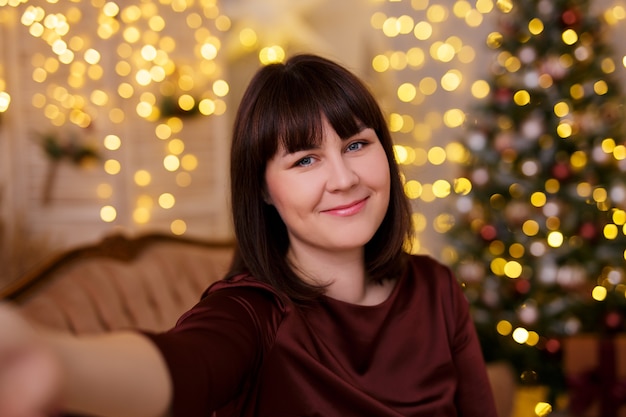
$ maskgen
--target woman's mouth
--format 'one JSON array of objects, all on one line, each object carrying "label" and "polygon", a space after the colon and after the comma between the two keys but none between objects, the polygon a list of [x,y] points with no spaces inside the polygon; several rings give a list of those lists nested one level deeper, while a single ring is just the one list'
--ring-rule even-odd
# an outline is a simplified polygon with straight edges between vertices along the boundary
[{"label": "woman's mouth", "polygon": [[324,213],[333,215],[338,216],[351,216],[356,214],[360,212],[365,206],[368,198],[365,198],[360,200],[344,205],[334,207],[330,209],[321,211]]}]

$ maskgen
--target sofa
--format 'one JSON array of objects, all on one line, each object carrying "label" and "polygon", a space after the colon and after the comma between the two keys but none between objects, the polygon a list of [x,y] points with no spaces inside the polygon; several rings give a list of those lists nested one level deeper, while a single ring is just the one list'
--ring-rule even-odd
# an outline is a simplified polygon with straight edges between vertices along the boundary
[{"label": "sofa", "polygon": [[109,236],[96,243],[65,251],[6,287],[0,290],[0,299],[13,301],[27,318],[44,325],[78,334],[97,333],[123,329],[141,329],[151,331],[162,331],[172,327],[181,314],[198,302],[203,291],[213,282],[222,278],[229,267],[234,251],[234,242],[210,242],[160,233],[151,233],[133,237],[117,234]]}]

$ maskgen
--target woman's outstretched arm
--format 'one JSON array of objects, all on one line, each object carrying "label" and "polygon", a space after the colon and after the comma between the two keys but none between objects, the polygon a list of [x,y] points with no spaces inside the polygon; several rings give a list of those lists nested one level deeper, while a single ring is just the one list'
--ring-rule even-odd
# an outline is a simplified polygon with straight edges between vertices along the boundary
[{"label": "woman's outstretched arm", "polygon": [[166,415],[171,403],[172,389],[167,366],[153,343],[140,333],[122,332],[82,337],[77,337],[63,333],[55,333],[36,327],[20,316],[16,309],[0,303],[0,417],[37,417],[60,411],[116,417],[160,417]]}]

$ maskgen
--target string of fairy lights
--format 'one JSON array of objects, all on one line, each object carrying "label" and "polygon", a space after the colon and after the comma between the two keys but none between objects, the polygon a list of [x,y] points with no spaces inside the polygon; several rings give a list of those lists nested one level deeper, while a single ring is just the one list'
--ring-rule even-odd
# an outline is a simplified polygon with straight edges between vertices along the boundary
[{"label": "string of fairy lights", "polygon": [[[230,90],[220,59],[223,37],[232,27],[232,19],[222,11],[217,0],[174,0],[133,4],[101,0],[78,0],[73,2],[0,0],[0,25],[23,25],[28,35],[41,40],[46,46],[30,60],[32,80],[42,88],[30,98],[33,107],[39,109],[52,126],[76,125],[83,128],[92,124],[95,118],[105,118],[114,126],[136,119],[154,123],[154,136],[168,144],[163,160],[163,169],[178,173],[177,186],[185,187],[197,164],[197,157],[184,151],[186,145],[177,136],[188,121],[181,115],[192,111],[202,116],[220,117],[227,112],[226,98]],[[452,131],[461,129],[466,119],[460,96],[480,100],[490,95],[489,84],[479,76],[469,77],[484,44],[482,37],[466,38],[442,28],[460,26],[490,32],[488,16],[497,9],[505,12],[513,6],[511,0],[444,1],[410,0],[410,9],[396,0],[376,0],[377,10],[371,17],[371,27],[402,47],[376,53],[371,62],[372,68],[379,73],[395,73],[399,81],[395,96],[398,110],[389,114],[390,129],[401,138],[395,148],[398,160],[410,173],[413,168],[434,168],[461,162],[467,158],[464,148],[456,141],[432,143],[446,129]],[[407,173],[405,191],[411,199],[427,204],[471,188],[470,179],[441,177],[422,182]],[[287,46],[261,44],[254,27],[243,27],[236,36],[242,48],[257,53],[262,64],[285,59]],[[114,155],[128,139],[115,134],[108,134],[98,140],[99,146],[108,151],[103,167],[109,175],[118,175],[123,162]],[[135,202],[133,221],[148,224],[151,201],[171,209],[176,203],[173,191],[165,191],[153,199],[140,198]],[[449,213],[435,213],[431,219],[420,210],[414,214],[414,222],[419,232],[431,227],[436,233],[446,233],[450,223]],[[7,84],[7,63],[0,63],[0,115],[10,116],[12,92]],[[605,10],[604,18],[610,24],[617,24],[625,19],[624,7],[618,4]],[[103,62],[102,42],[116,42],[113,72]],[[113,222],[117,216],[116,206],[102,204],[101,221]],[[151,181],[152,172],[142,169],[134,173],[135,186],[140,187]],[[177,61],[178,50],[189,47],[189,41],[193,44],[194,61]],[[111,185],[102,184],[96,194],[105,201],[113,191]],[[438,65],[436,74],[415,76],[416,72],[434,64]],[[171,224],[174,233],[185,233],[184,221],[178,219]],[[446,104],[432,110],[427,106],[438,97],[446,97]],[[495,32],[486,37],[488,45],[497,43],[500,35]],[[122,107],[130,102],[134,104],[132,115]],[[413,246],[418,250],[426,250],[418,239]],[[114,87],[108,87],[105,79],[114,81]],[[531,22],[536,31],[542,22]],[[64,80],[56,75],[64,71]],[[523,100],[521,91],[516,100]]]}]

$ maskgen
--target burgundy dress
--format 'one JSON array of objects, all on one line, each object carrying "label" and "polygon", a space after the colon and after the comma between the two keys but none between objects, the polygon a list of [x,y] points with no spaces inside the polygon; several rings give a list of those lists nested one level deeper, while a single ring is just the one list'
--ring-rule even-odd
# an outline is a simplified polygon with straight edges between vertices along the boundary
[{"label": "burgundy dress", "polygon": [[281,303],[271,288],[249,276],[241,276],[232,281],[221,281],[212,285],[200,302],[181,318],[175,328],[166,333],[148,335],[161,351],[170,369],[174,389],[173,410],[174,417],[209,417],[215,409],[217,416],[248,416],[271,417],[294,416],[405,416],[434,417],[447,416],[496,417],[495,407],[482,356],[463,293],[448,268],[425,256],[411,256],[407,271],[399,280],[387,300],[376,306],[354,305],[325,297],[308,308]]}]

